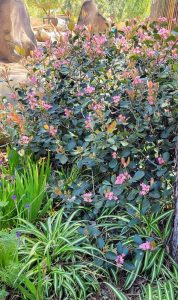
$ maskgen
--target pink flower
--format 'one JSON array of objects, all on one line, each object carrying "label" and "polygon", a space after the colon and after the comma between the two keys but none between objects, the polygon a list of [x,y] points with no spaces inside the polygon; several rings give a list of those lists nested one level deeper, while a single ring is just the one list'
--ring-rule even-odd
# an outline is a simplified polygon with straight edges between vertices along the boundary
[{"label": "pink flower", "polygon": [[77,91],[77,96],[79,97],[84,95],[84,92],[83,94],[80,90],[78,93]]},{"label": "pink flower", "polygon": [[88,129],[93,129],[93,120],[91,116],[88,116],[85,122],[85,128]]},{"label": "pink flower", "polygon": [[55,69],[59,69],[61,66],[61,61],[55,61],[53,65]]},{"label": "pink flower", "polygon": [[52,44],[52,42],[50,38],[45,42],[45,46],[49,49],[51,48]]},{"label": "pink flower", "polygon": [[115,159],[117,158],[117,152],[113,152],[112,154],[112,158]]},{"label": "pink flower", "polygon": [[153,250],[153,248],[150,242],[148,241],[146,241],[146,242],[139,245],[139,249],[146,251],[149,250]]},{"label": "pink flower", "polygon": [[65,107],[64,111],[66,118],[70,118],[72,114],[72,111],[70,109],[66,108]]},{"label": "pink flower", "polygon": [[161,28],[158,32],[158,33],[162,38],[167,39],[170,33],[170,31],[164,28]]},{"label": "pink flower", "polygon": [[28,144],[30,140],[28,136],[24,135],[22,137],[21,135],[20,142],[21,144],[26,145]]},{"label": "pink flower", "polygon": [[55,137],[57,133],[57,129],[53,126],[51,126],[53,125],[49,126],[49,133],[54,137]]},{"label": "pink flower", "polygon": [[105,108],[104,104],[100,103],[95,103],[91,105],[91,106],[94,111],[98,110],[99,111],[106,109]]},{"label": "pink flower", "polygon": [[86,202],[91,203],[92,201],[92,193],[91,192],[89,193],[82,194],[84,195],[82,196],[84,200],[84,202]]},{"label": "pink flower", "polygon": [[129,172],[126,172],[119,174],[116,179],[115,183],[116,185],[120,185],[124,183],[126,181],[130,179],[132,177],[127,173]]},{"label": "pink flower", "polygon": [[95,90],[95,88],[91,86],[89,86],[85,88],[84,91],[86,94],[92,94]]},{"label": "pink flower", "polygon": [[124,115],[120,114],[118,117],[119,122],[121,123],[125,123],[126,121],[126,117]]},{"label": "pink flower", "polygon": [[136,76],[133,81],[133,85],[138,85],[142,83],[142,79],[138,76]]},{"label": "pink flower", "polygon": [[136,54],[140,54],[141,53],[141,49],[138,47],[137,47],[133,49],[133,53]]},{"label": "pink flower", "polygon": [[80,32],[84,30],[84,25],[75,25],[75,31]]},{"label": "pink flower", "polygon": [[159,165],[161,165],[165,164],[165,161],[161,156],[157,158],[157,161]]},{"label": "pink flower", "polygon": [[140,184],[141,190],[139,194],[144,196],[145,195],[149,193],[150,189],[150,185],[146,185],[145,183],[142,183]]},{"label": "pink flower", "polygon": [[147,50],[146,53],[147,56],[151,58],[152,57],[154,57],[155,53],[155,51],[151,50]]},{"label": "pink flower", "polygon": [[167,18],[165,17],[159,17],[158,20],[160,22],[167,22]]},{"label": "pink flower", "polygon": [[53,107],[52,106],[51,104],[48,104],[43,101],[41,101],[41,107],[46,110],[48,110]]},{"label": "pink flower", "polygon": [[32,85],[35,85],[38,81],[39,80],[35,77],[33,76],[29,78],[30,81]]},{"label": "pink flower", "polygon": [[27,94],[27,98],[29,101],[30,106],[32,110],[36,108],[38,105],[38,104],[35,93],[32,91]]},{"label": "pink flower", "polygon": [[127,255],[123,254],[120,254],[122,255],[118,255],[115,260],[116,262],[116,266],[118,267],[122,267],[124,263],[125,259],[124,261],[124,257]]},{"label": "pink flower", "polygon": [[118,199],[119,198],[115,195],[114,194],[114,193],[110,191],[106,191],[105,194],[105,198],[109,200],[113,200],[117,201]]},{"label": "pink flower", "polygon": [[116,104],[118,104],[120,102],[121,96],[120,95],[117,95],[112,97],[113,98],[113,102]]},{"label": "pink flower", "polygon": [[43,50],[38,48],[36,48],[33,53],[34,58],[39,59],[39,60],[43,59]]}]

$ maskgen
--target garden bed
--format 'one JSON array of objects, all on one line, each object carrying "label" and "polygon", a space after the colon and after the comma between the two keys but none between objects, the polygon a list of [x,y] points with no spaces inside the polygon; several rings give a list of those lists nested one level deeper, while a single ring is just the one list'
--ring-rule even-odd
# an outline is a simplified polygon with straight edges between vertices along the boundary
[{"label": "garden bed", "polygon": [[[0,260],[0,274],[4,287],[15,289],[22,298],[31,300],[38,295],[40,299],[63,299],[78,300],[95,299],[148,300],[160,299],[173,300],[178,297],[177,280],[177,265],[171,256],[170,239],[172,231],[175,172],[174,160],[175,154],[178,92],[177,87],[177,60],[178,56],[176,36],[166,29],[167,21],[163,17],[151,24],[148,20],[140,23],[135,20],[129,21],[116,38],[113,30],[107,35],[92,36],[90,29],[72,25],[69,30],[56,42],[47,42],[34,51],[33,56],[27,60],[28,82],[22,86],[15,88],[11,97],[17,101],[14,106],[1,105],[1,122],[3,129],[11,138],[11,147],[7,150],[8,164],[1,167],[1,181],[0,192],[1,196],[0,241],[4,248]],[[11,271],[10,280],[5,276]]]}]

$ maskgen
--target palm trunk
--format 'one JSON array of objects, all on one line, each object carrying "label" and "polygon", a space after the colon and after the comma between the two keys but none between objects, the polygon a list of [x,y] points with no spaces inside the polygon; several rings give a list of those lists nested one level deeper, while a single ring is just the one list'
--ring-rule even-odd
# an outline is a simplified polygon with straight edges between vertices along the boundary
[{"label": "palm trunk", "polygon": [[174,226],[173,230],[172,245],[172,255],[176,262],[178,263],[178,142],[177,140],[176,149],[176,178],[175,195],[175,211]]}]

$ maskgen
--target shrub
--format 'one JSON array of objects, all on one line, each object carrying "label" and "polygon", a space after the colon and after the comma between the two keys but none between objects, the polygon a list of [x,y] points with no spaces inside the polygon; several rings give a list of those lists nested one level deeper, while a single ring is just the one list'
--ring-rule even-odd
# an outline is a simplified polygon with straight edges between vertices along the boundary
[{"label": "shrub", "polygon": [[[90,31],[75,27],[52,45],[49,41],[43,49],[36,49],[27,66],[29,70],[29,84],[24,84],[12,94],[12,98],[20,100],[16,114],[12,114],[13,109],[9,106],[6,111],[8,117],[3,122],[15,123],[13,135],[18,149],[23,148],[34,153],[36,158],[47,155],[50,150],[53,167],[59,169],[63,167],[64,171],[76,168],[75,176],[65,178],[64,174],[58,173],[52,195],[60,205],[65,205],[67,214],[81,206],[82,208],[76,217],[84,219],[84,223],[79,230],[101,249],[105,256],[104,263],[102,255],[95,261],[109,269],[117,282],[117,273],[123,268],[129,271],[125,284],[126,289],[130,288],[139,273],[146,273],[153,280],[157,277],[166,256],[165,241],[169,236],[171,228],[173,186],[175,179],[173,160],[176,136],[176,122],[177,108],[176,104],[177,80],[177,38],[166,29],[167,24],[165,18],[160,18],[158,22],[150,23],[146,21],[140,24],[132,21],[114,38],[112,34],[108,37],[102,35],[92,36]],[[156,268],[158,256],[161,255],[158,273]],[[166,228],[164,236],[164,225]]]}]

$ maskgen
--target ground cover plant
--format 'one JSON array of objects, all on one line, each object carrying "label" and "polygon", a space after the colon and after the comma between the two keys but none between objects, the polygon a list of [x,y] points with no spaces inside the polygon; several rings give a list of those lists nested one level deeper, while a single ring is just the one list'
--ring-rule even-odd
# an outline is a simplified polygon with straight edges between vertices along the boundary
[{"label": "ground cover plant", "polygon": [[[10,136],[15,151],[31,154],[34,161],[49,156],[52,168],[48,193],[53,201],[53,209],[48,212],[54,216],[32,226],[33,219],[20,221],[23,225],[18,229],[22,243],[19,248],[18,255],[29,280],[36,284],[39,277],[44,291],[41,299],[55,299],[56,295],[68,299],[89,299],[90,296],[97,297],[96,292],[100,278],[98,271],[105,277],[106,284],[119,299],[174,299],[178,296],[177,283],[177,266],[170,256],[170,239],[172,230],[173,210],[173,188],[175,181],[174,158],[175,153],[178,91],[177,90],[178,51],[177,36],[178,28],[175,23],[174,33],[167,30],[167,22],[165,18],[161,18],[156,22],[151,23],[147,20],[141,23],[136,20],[129,21],[116,38],[112,32],[107,36],[103,35],[93,36],[90,29],[69,25],[69,30],[54,43],[47,42],[44,47],[36,49],[28,60],[26,66],[29,71],[28,83],[22,83],[18,89],[12,91],[11,98],[15,101],[14,105],[1,104],[1,122],[4,132]],[[86,242],[92,253],[84,253],[92,266],[92,274],[98,278],[98,283],[86,278],[81,265],[75,269],[76,256],[70,253],[70,247],[75,245],[79,256],[82,258],[80,240]],[[63,210],[66,221],[72,214],[73,218],[68,220],[67,224],[78,231],[68,239],[63,232],[68,228],[61,220],[57,226],[56,211],[60,219]],[[59,275],[59,270],[68,260],[73,262],[73,270],[64,268]],[[16,286],[27,300],[25,281],[20,286]],[[75,279],[81,287],[80,293],[74,285]],[[65,277],[69,280],[64,287],[63,282]],[[145,288],[141,291],[140,284],[144,284]],[[59,253],[60,246],[65,254]],[[33,217],[33,208],[29,210]],[[53,249],[53,242],[58,246]],[[58,241],[59,235],[64,238]]]}]

